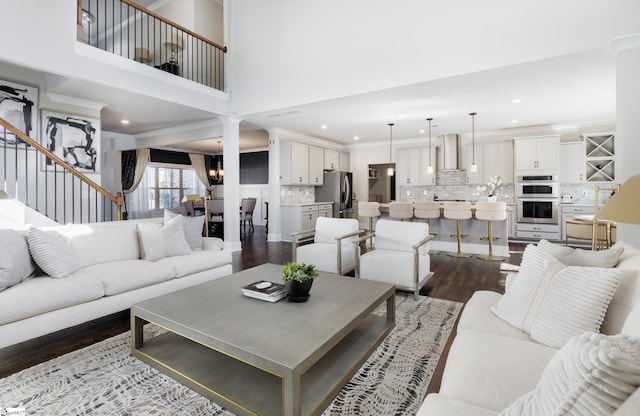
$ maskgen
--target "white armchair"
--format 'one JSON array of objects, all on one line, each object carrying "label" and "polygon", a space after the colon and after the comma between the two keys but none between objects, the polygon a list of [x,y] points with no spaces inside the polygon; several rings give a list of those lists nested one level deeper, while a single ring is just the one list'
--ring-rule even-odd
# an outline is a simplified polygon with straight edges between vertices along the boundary
[{"label": "white armchair", "polygon": [[[358,247],[354,246],[353,240],[365,231],[359,231],[359,224],[357,219],[351,219],[319,217],[314,230],[306,230],[292,233],[292,261],[300,263],[313,264],[321,271],[339,274],[345,274],[355,269]],[[314,241],[309,244],[302,245],[300,244]]]},{"label": "white armchair", "polygon": [[[429,242],[434,238],[429,232],[429,224],[414,222],[402,222],[390,220],[379,220],[376,224],[375,233],[375,249],[360,255],[356,270],[356,276],[364,279],[384,282],[394,284],[398,290],[412,291],[417,301],[419,292],[433,274],[430,270]],[[370,235],[361,236],[360,241],[368,239]]]}]

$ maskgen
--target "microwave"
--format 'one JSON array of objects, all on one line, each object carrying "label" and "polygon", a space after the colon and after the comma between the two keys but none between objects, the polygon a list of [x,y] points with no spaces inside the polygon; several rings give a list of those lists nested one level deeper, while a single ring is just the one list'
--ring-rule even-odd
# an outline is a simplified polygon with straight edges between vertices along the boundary
[{"label": "microwave", "polygon": [[557,175],[540,175],[538,176],[518,176],[517,179],[516,194],[517,198],[559,198],[559,186],[557,178]]}]

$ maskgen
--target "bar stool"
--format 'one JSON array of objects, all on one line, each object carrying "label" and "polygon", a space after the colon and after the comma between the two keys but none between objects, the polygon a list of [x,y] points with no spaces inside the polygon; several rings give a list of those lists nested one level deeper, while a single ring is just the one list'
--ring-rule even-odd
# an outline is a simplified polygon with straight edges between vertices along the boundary
[{"label": "bar stool", "polygon": [[493,221],[501,221],[505,220],[507,216],[506,209],[506,202],[492,202],[478,201],[476,204],[476,208],[475,215],[476,219],[486,221],[488,222],[488,236],[484,237],[480,237],[481,240],[488,241],[489,247],[488,255],[478,255],[479,258],[490,261],[503,261],[507,258],[493,256],[493,242],[500,239],[497,237],[493,237],[493,229],[492,225]]},{"label": "bar stool", "polygon": [[457,239],[457,253],[447,253],[449,256],[466,258],[472,256],[469,254],[461,252],[461,240],[464,238],[469,238],[469,236],[461,234],[461,220],[467,220],[472,218],[471,203],[467,201],[462,202],[454,201],[444,201],[444,217],[448,219],[455,219],[457,222],[457,234],[451,234],[450,237]]},{"label": "bar stool", "polygon": [[[437,237],[438,233],[433,233],[431,229],[430,219],[435,218],[440,218],[441,214],[440,207],[441,207],[441,203],[437,201],[415,201],[414,204],[414,218],[425,219],[426,224],[429,224],[429,231],[431,236]],[[429,254],[438,254],[438,252],[434,250],[430,250]]]},{"label": "bar stool", "polygon": [[[379,209],[379,202],[358,202],[358,216],[365,217],[369,217],[369,233],[373,232],[373,218],[378,218],[382,215]],[[370,247],[373,248],[373,238],[369,239],[370,243]]]},{"label": "bar stool", "polygon": [[395,201],[390,203],[389,208],[389,217],[403,220],[413,218],[413,202],[399,202]]}]

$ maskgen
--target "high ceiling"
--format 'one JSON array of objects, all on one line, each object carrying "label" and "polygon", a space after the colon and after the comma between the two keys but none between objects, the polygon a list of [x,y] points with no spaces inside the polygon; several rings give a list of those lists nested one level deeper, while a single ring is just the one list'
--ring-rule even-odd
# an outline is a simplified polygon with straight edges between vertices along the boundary
[{"label": "high ceiling", "polygon": [[[400,87],[276,110],[261,114],[241,115],[241,149],[267,148],[267,134],[264,129],[278,127],[345,145],[389,140],[388,122],[394,122],[393,140],[426,137],[427,116],[433,118],[432,136],[447,133],[468,133],[471,129],[470,112],[478,112],[475,120],[476,132],[505,132],[505,130],[532,127],[544,129],[593,123],[610,122],[615,121],[615,73],[614,58],[600,50],[582,53]],[[109,104],[102,111],[103,130],[135,135],[148,130],[208,120],[212,117],[206,113],[167,102],[120,92],[116,94],[101,94]],[[178,143],[175,148],[200,152],[217,151],[217,137],[206,140]],[[121,126],[120,121],[124,114],[137,116],[129,126]],[[73,89],[83,86],[70,84],[68,88]],[[70,95],[74,91],[63,91]]]}]

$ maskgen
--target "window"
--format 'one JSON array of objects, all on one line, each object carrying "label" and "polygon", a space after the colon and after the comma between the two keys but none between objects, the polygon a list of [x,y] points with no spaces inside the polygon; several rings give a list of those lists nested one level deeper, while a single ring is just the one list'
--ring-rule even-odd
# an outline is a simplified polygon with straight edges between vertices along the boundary
[{"label": "window", "polygon": [[166,209],[180,208],[184,195],[202,193],[202,187],[198,178],[194,170],[190,166],[174,165],[169,166],[162,164],[149,164],[145,173],[148,189],[148,207],[150,210],[159,209]]}]

